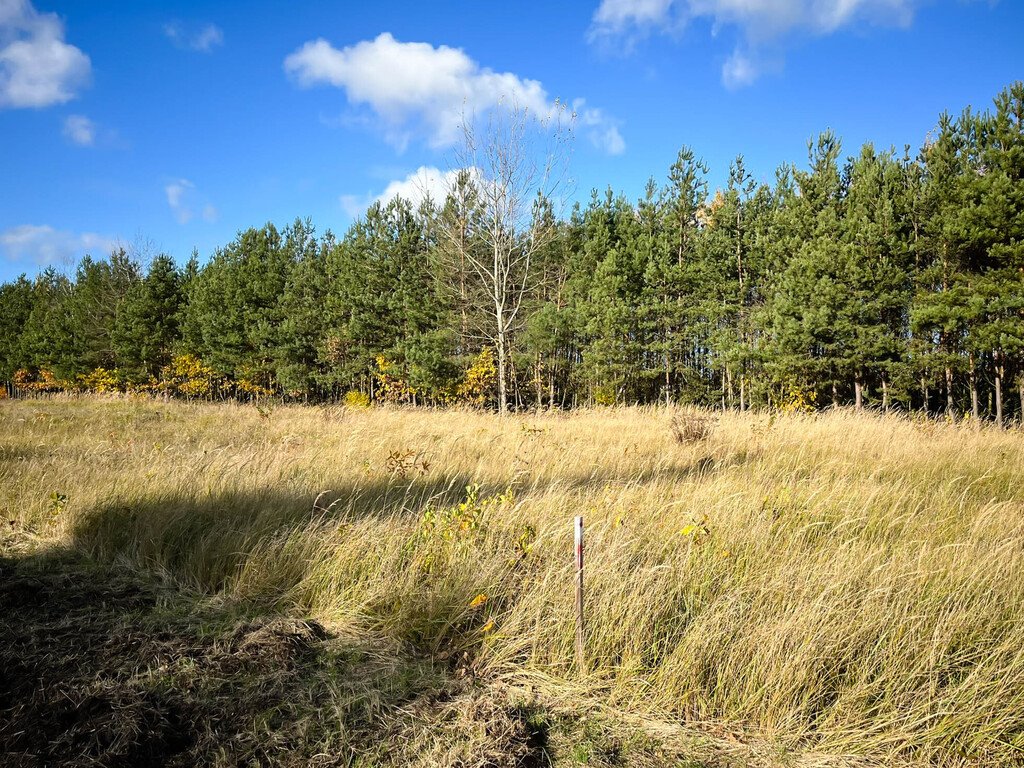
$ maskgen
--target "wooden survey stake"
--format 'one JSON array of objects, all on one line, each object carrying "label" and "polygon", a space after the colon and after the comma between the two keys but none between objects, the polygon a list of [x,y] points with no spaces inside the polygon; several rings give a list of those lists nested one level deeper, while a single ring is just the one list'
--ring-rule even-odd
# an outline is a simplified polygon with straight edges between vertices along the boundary
[{"label": "wooden survey stake", "polygon": [[583,516],[576,516],[574,521],[575,537],[575,566],[576,570],[575,587],[576,631],[575,643],[577,667],[580,674],[584,674],[585,668],[584,650],[583,581],[583,551],[584,547],[583,538]]}]

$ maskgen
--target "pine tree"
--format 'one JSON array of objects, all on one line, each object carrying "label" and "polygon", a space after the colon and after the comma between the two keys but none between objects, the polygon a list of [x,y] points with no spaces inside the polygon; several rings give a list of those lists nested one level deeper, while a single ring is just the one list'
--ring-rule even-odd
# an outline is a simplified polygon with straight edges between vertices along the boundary
[{"label": "pine tree", "polygon": [[182,276],[172,258],[162,254],[153,259],[145,278],[131,287],[125,296],[122,307],[115,319],[112,331],[112,344],[117,367],[131,380],[143,381],[149,377],[157,377],[161,369],[170,361],[173,348],[179,337],[179,315],[184,298],[182,290]]},{"label": "pine tree", "polygon": [[278,386],[275,365],[282,321],[281,300],[291,267],[290,255],[283,245],[283,238],[275,227],[269,223],[262,228],[243,231],[232,243],[216,252],[191,284],[185,322],[185,336],[194,347],[188,351],[196,353],[220,375],[230,377],[234,381],[268,389]]},{"label": "pine tree", "polygon": [[11,380],[17,370],[29,368],[32,362],[25,347],[24,336],[36,298],[32,283],[22,274],[13,282],[0,285],[0,380]]},{"label": "pine tree", "polygon": [[964,247],[972,256],[971,266],[973,281],[969,302],[973,308],[972,350],[991,357],[994,377],[995,420],[1001,425],[1005,418],[1004,388],[1013,371],[1017,372],[1021,413],[1024,419],[1024,83],[1017,82],[996,97],[996,112],[972,116],[977,148],[971,155],[973,172],[967,177],[965,199],[962,215]]}]

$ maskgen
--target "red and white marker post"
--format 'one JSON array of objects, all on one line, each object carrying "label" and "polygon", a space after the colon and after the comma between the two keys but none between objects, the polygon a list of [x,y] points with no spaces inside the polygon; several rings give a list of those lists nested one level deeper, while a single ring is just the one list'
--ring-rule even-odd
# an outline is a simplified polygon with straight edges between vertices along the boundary
[{"label": "red and white marker post", "polygon": [[584,545],[583,534],[583,516],[576,516],[574,521],[575,539],[575,565],[576,569],[575,590],[576,624],[576,657],[578,672],[582,675],[585,670],[584,645],[584,634],[583,569],[584,565],[583,554]]}]

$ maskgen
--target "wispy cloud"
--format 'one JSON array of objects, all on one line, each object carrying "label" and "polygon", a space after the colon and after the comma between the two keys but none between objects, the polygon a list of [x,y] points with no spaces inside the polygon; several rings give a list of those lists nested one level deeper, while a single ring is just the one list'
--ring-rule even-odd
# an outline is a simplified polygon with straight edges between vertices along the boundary
[{"label": "wispy cloud", "polygon": [[197,26],[189,26],[176,21],[166,23],[163,28],[165,36],[180,48],[193,50],[206,53],[223,44],[224,40],[223,31],[217,25],[210,23]]},{"label": "wispy cloud", "polygon": [[[540,82],[509,72],[498,72],[482,66],[460,49],[421,42],[400,42],[387,32],[375,38],[338,49],[322,38],[307,42],[284,60],[284,70],[301,86],[330,85],[344,90],[350,104],[368,108],[382,126],[387,139],[402,150],[414,135],[423,135],[432,148],[447,148],[458,140],[464,115],[480,115],[510,100],[536,116],[544,117],[553,113],[558,107]],[[599,109],[589,108],[579,116],[595,146],[613,154],[624,151],[625,145],[616,122]]]},{"label": "wispy cloud", "polygon": [[6,259],[30,261],[37,265],[68,264],[86,254],[104,256],[111,252],[117,245],[117,239],[94,233],[76,233],[64,230],[58,230],[48,225],[21,225],[0,232],[0,250]]},{"label": "wispy cloud", "polygon": [[178,223],[184,225],[193,220],[197,214],[206,222],[213,222],[217,220],[220,212],[210,202],[203,200],[197,191],[194,183],[187,179],[181,178],[168,183],[165,187],[165,194],[168,205]]},{"label": "wispy cloud", "polygon": [[0,0],[0,108],[39,108],[67,102],[75,97],[79,89],[88,83],[91,73],[90,58],[78,48],[65,42],[64,23],[55,13],[40,13],[26,0]]},{"label": "wispy cloud", "polygon": [[602,0],[594,14],[589,35],[592,42],[601,43],[613,42],[628,48],[647,35],[654,33],[676,34],[692,20],[710,21],[712,35],[717,35],[724,29],[734,29],[739,39],[722,65],[722,80],[727,87],[735,88],[753,84],[770,61],[767,51],[780,49],[789,39],[803,35],[818,36],[829,35],[843,28],[861,25],[909,25],[921,0]]},{"label": "wispy cloud", "polygon": [[69,141],[77,145],[86,147],[94,145],[97,131],[95,123],[87,117],[82,115],[71,115],[65,118],[63,125],[63,134]]}]

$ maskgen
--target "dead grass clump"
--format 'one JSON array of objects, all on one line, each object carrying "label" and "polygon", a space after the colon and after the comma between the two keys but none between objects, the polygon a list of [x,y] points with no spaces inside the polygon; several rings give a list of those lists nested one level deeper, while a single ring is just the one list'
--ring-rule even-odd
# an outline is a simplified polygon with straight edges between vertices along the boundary
[{"label": "dead grass clump", "polygon": [[670,422],[670,431],[675,441],[683,445],[702,442],[708,439],[714,433],[717,421],[714,417],[704,414],[687,412],[673,415]]}]

